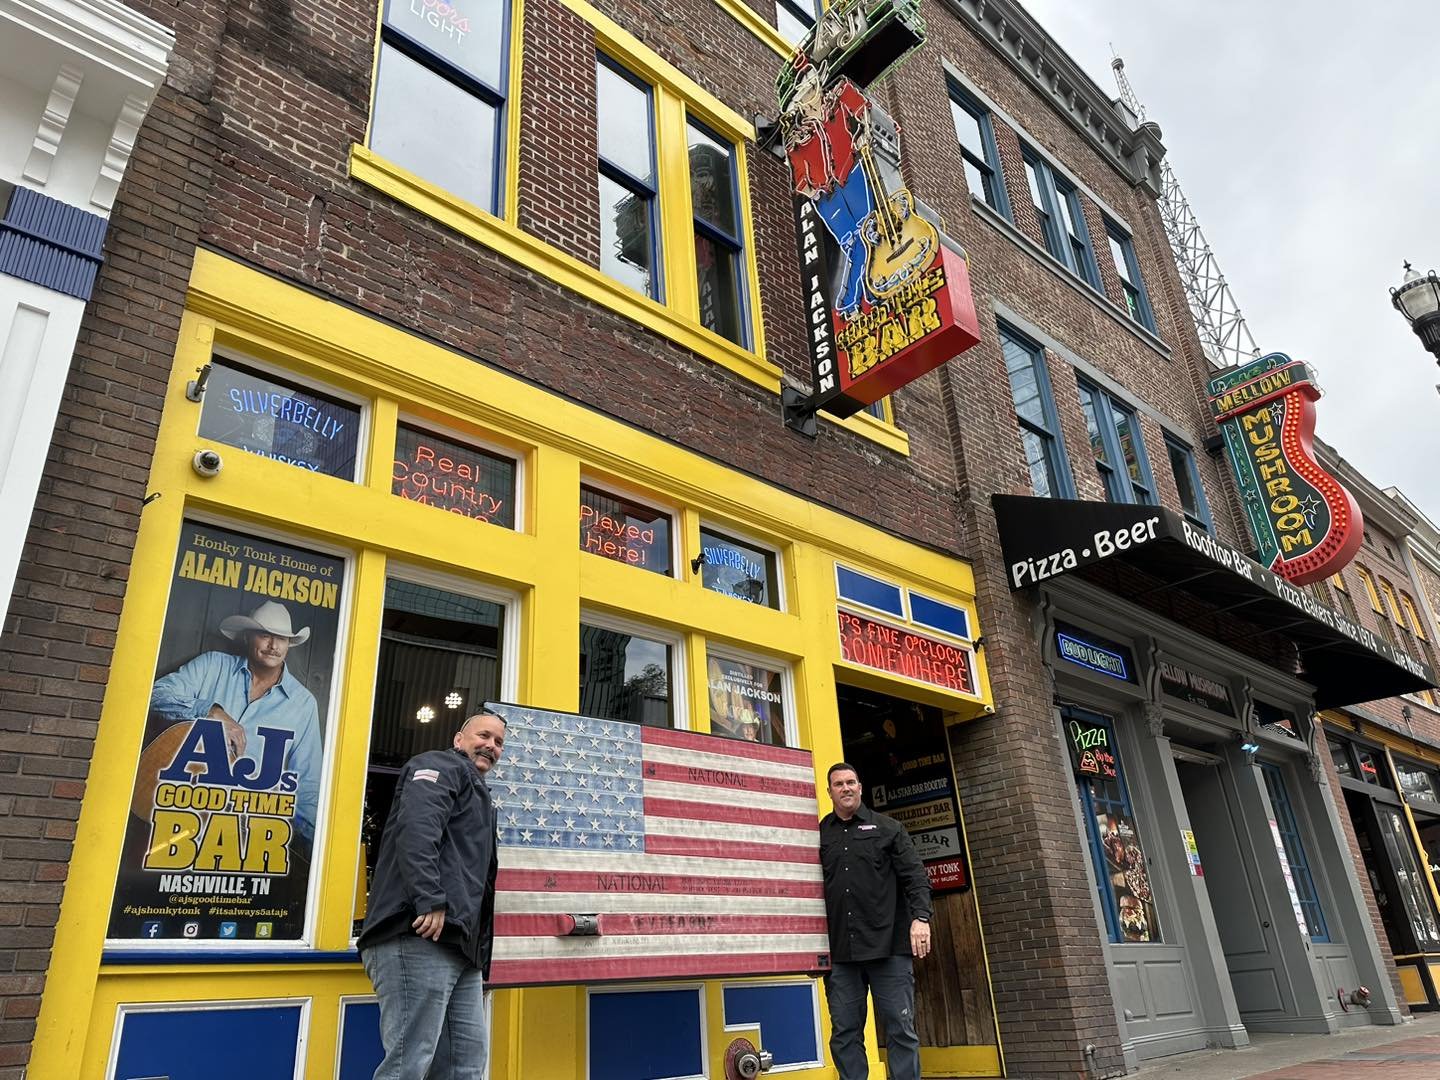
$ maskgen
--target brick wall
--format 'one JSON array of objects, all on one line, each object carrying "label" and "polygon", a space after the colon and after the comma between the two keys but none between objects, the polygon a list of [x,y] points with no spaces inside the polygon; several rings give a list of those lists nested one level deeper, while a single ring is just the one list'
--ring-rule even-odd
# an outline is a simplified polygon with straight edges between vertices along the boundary
[{"label": "brick wall", "polygon": [[[989,46],[942,7],[926,5],[931,40],[880,91],[902,127],[909,183],[969,253],[983,340],[975,349],[896,394],[895,415],[912,440],[908,458],[824,422],[814,444],[782,428],[776,397],[348,178],[347,159],[367,129],[377,9],[365,0],[173,4],[138,0],[132,5],[176,29],[180,40],[166,85],[142,131],[111,227],[105,268],[81,338],[0,651],[0,990],[0,1080],[17,1075],[25,1059],[95,729],[193,251],[197,242],[591,407],[894,533],[973,560],[997,716],[952,731],[1002,1030],[1012,1076],[1074,1076],[1112,1072],[1122,1064],[1113,1006],[1106,995],[1103,950],[1084,871],[1085,854],[1059,770],[1065,769],[1027,603],[1009,593],[988,496],[1030,491],[1004,364],[994,330],[994,304],[1004,305],[1200,438],[1213,432],[1195,391],[1205,367],[1151,197],[1130,184]],[[1095,200],[1082,197],[1107,297],[1066,279],[971,205],[939,65],[944,56],[1129,224],[1167,355],[1128,326]],[[522,228],[590,266],[600,261],[594,126],[594,32],[557,0],[530,0],[520,115],[518,203]],[[777,57],[711,0],[678,0],[670,5],[604,0],[596,7],[741,115],[773,115]],[[767,353],[791,381],[809,381],[787,166],[764,148],[747,151]],[[1060,425],[1081,498],[1102,498],[1069,362],[1047,351]],[[1040,244],[1015,131],[996,118],[1003,172],[1020,232]],[[1196,454],[1222,537],[1249,547],[1222,468]],[[1179,509],[1159,427],[1148,415],[1141,422],[1162,502]]]}]

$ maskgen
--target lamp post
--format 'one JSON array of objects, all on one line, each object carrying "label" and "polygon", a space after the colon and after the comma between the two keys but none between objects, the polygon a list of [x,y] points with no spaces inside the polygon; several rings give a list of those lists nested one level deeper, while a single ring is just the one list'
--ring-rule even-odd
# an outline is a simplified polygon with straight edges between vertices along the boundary
[{"label": "lamp post", "polygon": [[1393,304],[1406,318],[1427,350],[1435,356],[1440,364],[1440,279],[1433,270],[1423,277],[1408,262],[1404,263],[1406,274],[1401,286],[1390,290]]}]

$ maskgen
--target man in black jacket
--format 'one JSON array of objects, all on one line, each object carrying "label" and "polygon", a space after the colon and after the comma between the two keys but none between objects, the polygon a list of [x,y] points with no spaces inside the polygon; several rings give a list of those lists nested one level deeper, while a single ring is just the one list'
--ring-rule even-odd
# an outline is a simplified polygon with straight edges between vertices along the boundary
[{"label": "man in black jacket", "polygon": [[930,952],[931,895],[927,875],[905,829],[895,820],[864,807],[857,771],[845,762],[830,767],[826,778],[834,810],[820,822],[820,843],[832,965],[825,982],[832,1027],[830,1050],[841,1080],[868,1080],[869,1070],[863,1038],[869,990],[885,1029],[888,1069],[892,1080],[920,1080],[919,1042],[915,1025],[912,956],[923,958]]},{"label": "man in black jacket", "polygon": [[488,978],[493,929],[494,888],[497,871],[496,817],[484,777],[502,754],[506,722],[494,714],[482,713],[469,717],[454,737],[452,749],[422,752],[404,765],[385,827],[371,887],[365,925],[357,945],[378,998],[384,1057],[374,1080],[484,1080],[488,1061],[488,1035],[483,996],[484,981]]}]

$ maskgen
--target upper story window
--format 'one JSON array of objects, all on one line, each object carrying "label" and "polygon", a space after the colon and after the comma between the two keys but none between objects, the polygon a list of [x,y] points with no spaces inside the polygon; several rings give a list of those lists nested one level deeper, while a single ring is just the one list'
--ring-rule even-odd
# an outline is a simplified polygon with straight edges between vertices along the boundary
[{"label": "upper story window", "polygon": [[964,170],[969,191],[1006,217],[1009,213],[999,156],[988,111],[952,84],[950,88],[951,111],[957,137],[961,147]]},{"label": "upper story window", "polygon": [[1166,446],[1182,509],[1187,517],[1208,531],[1212,531],[1212,521],[1192,449],[1175,436],[1167,432],[1165,436]]},{"label": "upper story window", "polygon": [[1109,501],[1155,504],[1154,486],[1136,414],[1129,407],[1117,402],[1099,388],[1080,380],[1079,395],[1098,472]]},{"label": "upper story window", "polygon": [[1383,638],[1390,644],[1398,647],[1395,635],[1390,623],[1374,579],[1366,568],[1357,565],[1356,569],[1365,587],[1372,609],[1376,616],[1377,629]]},{"label": "upper story window", "polygon": [[658,191],[655,158],[652,91],[602,55],[596,64],[598,172],[601,219],[601,271],[641,293],[660,298],[660,277],[657,217]]},{"label": "upper story window", "polygon": [[1422,641],[1428,640],[1424,625],[1419,616],[1418,611],[1411,597],[1402,591],[1400,598],[1406,614],[1415,635]]},{"label": "upper story window", "polygon": [[1338,605],[1343,614],[1353,622],[1359,623],[1358,614],[1342,574],[1338,572],[1329,577],[1329,582],[1335,589],[1335,597]]},{"label": "upper story window", "polygon": [[1405,624],[1394,589],[1390,582],[1381,577],[1380,586],[1383,594],[1388,604],[1389,611],[1396,623],[1404,630]]},{"label": "upper story window", "polygon": [[775,0],[775,13],[776,27],[781,36],[792,45],[797,44],[811,32],[821,12],[820,0]]},{"label": "upper story window", "polygon": [[386,0],[369,140],[372,150],[424,179],[493,214],[498,212],[503,151],[503,121],[508,73],[509,5],[501,0],[459,8],[414,4],[404,0]]},{"label": "upper story window", "polygon": [[1028,185],[1047,248],[1051,255],[1094,288],[1099,288],[1098,270],[1092,253],[1089,235],[1076,188],[1062,177],[1058,176],[1046,161],[1027,148],[1023,153]]},{"label": "upper story window", "polygon": [[739,345],[749,346],[743,264],[744,253],[739,203],[735,148],[692,120],[687,125],[700,322],[704,327]]},{"label": "upper story window", "polygon": [[1113,262],[1124,292],[1125,304],[1130,317],[1150,331],[1155,333],[1155,323],[1130,236],[1113,223],[1107,220],[1106,229]]},{"label": "upper story window", "polygon": [[1043,353],[1040,348],[1003,324],[1000,328],[1001,346],[1009,378],[1033,493],[1045,497],[1074,497]]}]

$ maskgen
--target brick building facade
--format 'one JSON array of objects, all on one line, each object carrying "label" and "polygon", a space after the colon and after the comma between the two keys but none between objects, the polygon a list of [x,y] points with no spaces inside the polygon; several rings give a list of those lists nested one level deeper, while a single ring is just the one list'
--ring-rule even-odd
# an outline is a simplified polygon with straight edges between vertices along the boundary
[{"label": "brick building facade", "polygon": [[[99,1075],[111,1060],[158,1072],[167,1005],[218,1038],[306,1046],[306,1075],[363,1075],[368,986],[351,950],[378,766],[384,680],[417,604],[485,604],[488,694],[559,710],[578,708],[565,672],[606,633],[664,650],[672,725],[707,730],[705,658],[737,658],[779,679],[786,740],[831,761],[861,752],[863,717],[934,709],[964,830],[972,888],[944,896],[939,929],[956,979],[920,972],[927,1075],[1113,1076],[1147,1058],[1203,1045],[1241,1045],[1260,1014],[1236,999],[1210,901],[1176,837],[1191,831],[1171,740],[1204,776],[1239,777],[1229,797],[1271,815],[1283,795],[1334,928],[1323,963],[1373,987],[1377,1022],[1397,1022],[1410,994],[1395,972],[1355,832],[1304,752],[1314,690],[1286,633],[1169,586],[1187,568],[1120,562],[1016,592],[990,497],[1043,495],[1165,511],[1235,550],[1251,547],[1200,390],[1208,371],[1155,206],[1161,134],[1110,100],[1016,4],[925,4],[928,41],[872,90],[900,125],[908,186],[967,253],[982,341],[869,413],[821,425],[813,442],[781,425],[778,391],[810,381],[789,171],[774,144],[775,76],[790,54],[767,3],[691,0],[660,8],[617,0],[514,0],[491,25],[494,6],[202,3],[180,11],[144,0],[132,6],[175,31],[169,71],[137,139],[66,388],[0,645],[0,716],[5,717],[0,1062],[13,1075]],[[312,879],[291,953],[158,951],[109,908],[127,858],[136,761],[151,743],[144,702],[184,623],[175,552],[202,529],[344,563],[330,674],[311,670],[326,734]],[[851,664],[834,641],[846,571],[966,613],[969,632],[944,638],[975,665],[971,694]],[[346,417],[361,433],[346,469],[262,459],[207,425],[216,385],[278,387]],[[582,1075],[615,994],[509,989],[497,997],[495,1075],[531,1079]],[[416,430],[510,468],[513,529],[400,502],[390,466]],[[674,565],[658,576],[575,552],[577,489],[670,523]],[[1064,741],[1078,708],[1106,731],[1124,764],[1125,837],[1097,835],[1093,798]],[[774,558],[771,612],[716,599],[693,556],[715,535]],[[641,94],[651,175],[610,166],[639,145],[607,143],[598,62]],[[1328,1031],[1363,1018],[1323,999],[1316,985],[1299,989],[1260,1028]],[[1160,662],[1225,682],[1228,707],[1167,715]],[[649,251],[621,260],[634,288],[615,283],[618,206],[600,201],[607,177],[649,214]],[[724,985],[704,983],[693,1020],[712,1076],[732,1024]],[[1263,735],[1270,788],[1238,747],[1262,698],[1292,733]],[[1133,669],[1114,686],[1056,652],[1061,632]],[[1271,944],[1291,975],[1318,941],[1298,900],[1288,938]],[[802,1011],[813,1032],[789,1063],[826,1076],[818,995]],[[1257,889],[1281,910],[1293,866],[1271,847]],[[1136,856],[1115,885],[1104,859],[1130,840]],[[715,189],[733,184],[733,221],[713,222]],[[191,469],[200,447],[224,451],[219,476]],[[1344,576],[1367,628],[1363,586],[1354,567]],[[1121,928],[1120,910],[1149,910],[1143,931]],[[1143,837],[1156,886],[1136,885]],[[1405,580],[1398,549],[1375,573]],[[1380,722],[1396,730],[1401,706],[1379,705]],[[905,604],[886,617],[918,628]]]}]

